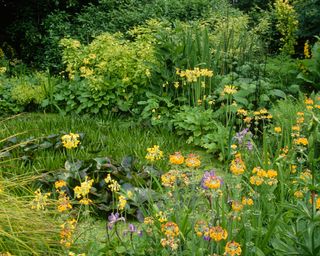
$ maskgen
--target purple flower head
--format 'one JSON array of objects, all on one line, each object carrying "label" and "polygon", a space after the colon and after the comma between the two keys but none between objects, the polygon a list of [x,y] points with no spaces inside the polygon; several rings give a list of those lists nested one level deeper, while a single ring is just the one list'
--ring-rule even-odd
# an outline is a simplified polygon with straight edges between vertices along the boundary
[{"label": "purple flower head", "polygon": [[236,134],[233,138],[234,139],[239,143],[237,144],[242,144],[243,140],[247,134],[248,134],[249,130],[250,129],[246,128],[245,129],[237,133]]},{"label": "purple flower head", "polygon": [[223,183],[223,181],[221,177],[217,176],[216,175],[214,170],[210,170],[212,171],[206,171],[202,178],[201,182],[201,186],[202,188],[207,190],[208,189],[219,189]]},{"label": "purple flower head", "polygon": [[108,217],[108,228],[111,229],[112,229],[114,224],[119,221],[125,221],[125,218],[123,217],[119,217],[119,213],[111,213]]},{"label": "purple flower head", "polygon": [[132,224],[129,224],[129,232],[133,233],[136,232],[137,232],[137,228]]},{"label": "purple flower head", "polygon": [[132,237],[133,233],[137,233],[137,235],[141,237],[142,235],[142,231],[138,231],[136,226],[133,224],[129,224],[129,227],[127,231],[126,229],[123,233],[124,235],[128,235],[126,234],[130,233]]},{"label": "purple flower head", "polygon": [[203,236],[203,237],[205,241],[209,241],[210,240],[210,236]]},{"label": "purple flower head", "polygon": [[247,142],[247,149],[250,151],[254,150],[253,149],[253,145],[250,140]]}]

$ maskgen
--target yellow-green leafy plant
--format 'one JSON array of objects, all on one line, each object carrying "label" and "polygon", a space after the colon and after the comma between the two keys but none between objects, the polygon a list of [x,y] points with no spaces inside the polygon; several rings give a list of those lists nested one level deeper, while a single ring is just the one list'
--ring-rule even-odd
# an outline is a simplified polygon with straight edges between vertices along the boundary
[{"label": "yellow-green leafy plant", "polygon": [[150,64],[155,63],[154,53],[154,49],[151,43],[142,38],[132,42],[125,40],[122,34],[118,33],[112,35],[108,33],[103,33],[95,38],[89,45],[81,45],[79,41],[73,39],[63,38],[60,43],[64,48],[63,53],[63,61],[66,66],[66,71],[71,79],[84,79],[88,81],[89,89],[96,91],[102,91],[112,99],[110,103],[115,104],[122,110],[128,110],[133,102],[133,98],[143,92],[147,87],[151,76],[151,72],[149,68]]},{"label": "yellow-green leafy plant", "polygon": [[22,83],[17,85],[11,90],[12,98],[15,100],[20,104],[25,105],[29,104],[32,102],[37,103],[35,104],[40,104],[45,97],[44,91],[42,87],[38,86],[31,85],[27,83]]},{"label": "yellow-green leafy plant", "polygon": [[282,44],[280,48],[280,52],[287,54],[294,54],[295,50],[294,49],[296,42],[298,27],[299,23],[297,14],[293,6],[289,2],[288,0],[276,0],[274,4],[274,8],[275,14],[277,21],[276,27],[279,32],[281,36],[280,40]]},{"label": "yellow-green leafy plant", "polygon": [[262,19],[256,27],[250,28],[249,23],[249,16],[245,15],[241,15],[237,16],[230,16],[217,20],[215,23],[213,32],[209,38],[212,45],[211,51],[212,51],[214,65],[213,69],[218,74],[223,74],[227,73],[232,69],[232,65],[236,64],[238,66],[250,61],[257,59],[263,52],[260,35],[261,35],[267,31],[270,23],[267,19]]}]

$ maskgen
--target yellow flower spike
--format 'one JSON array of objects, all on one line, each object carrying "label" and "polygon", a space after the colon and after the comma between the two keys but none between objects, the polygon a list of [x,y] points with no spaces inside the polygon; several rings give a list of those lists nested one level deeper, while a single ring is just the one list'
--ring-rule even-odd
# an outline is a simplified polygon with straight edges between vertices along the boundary
[{"label": "yellow flower spike", "polygon": [[126,198],[124,196],[120,195],[118,199],[119,200],[118,204],[118,208],[120,211],[124,210],[125,206],[126,206],[127,202]]},{"label": "yellow flower spike", "polygon": [[86,175],[84,183],[83,181],[80,186],[76,186],[74,189],[74,193],[76,198],[81,199],[79,202],[86,205],[92,202],[91,200],[87,198],[88,194],[89,194],[94,181],[93,179],[89,180],[88,179],[88,175],[87,177]]},{"label": "yellow flower spike", "polygon": [[304,45],[304,55],[306,59],[311,58],[310,49],[309,41],[307,40]]},{"label": "yellow flower spike", "polygon": [[48,198],[51,194],[52,193],[48,193],[42,194],[43,193],[39,190],[41,189],[37,189],[34,193],[35,194],[35,198],[33,200],[31,204],[31,209],[41,210],[45,210],[45,208],[47,205]]}]

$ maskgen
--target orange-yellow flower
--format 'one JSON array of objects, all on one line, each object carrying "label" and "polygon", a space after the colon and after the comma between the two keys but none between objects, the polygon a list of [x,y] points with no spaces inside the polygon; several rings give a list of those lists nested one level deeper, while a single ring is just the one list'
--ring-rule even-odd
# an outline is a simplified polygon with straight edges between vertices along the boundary
[{"label": "orange-yellow flower", "polygon": [[201,165],[201,161],[199,160],[199,156],[198,156],[194,154],[189,154],[188,158],[186,158],[185,162],[187,167],[191,167],[196,168],[200,166]]},{"label": "orange-yellow flower", "polygon": [[172,164],[179,165],[184,163],[184,156],[179,152],[175,152],[174,154],[169,156],[169,162]]},{"label": "orange-yellow flower", "polygon": [[220,226],[213,226],[215,227],[210,227],[209,232],[210,238],[217,242],[222,241],[220,240],[225,240],[228,236],[228,235],[227,231]]},{"label": "orange-yellow flower", "polygon": [[229,256],[234,256],[238,255],[237,256],[241,255],[242,252],[240,244],[234,241],[230,241],[232,242],[228,242],[225,247],[225,251],[224,255]]}]

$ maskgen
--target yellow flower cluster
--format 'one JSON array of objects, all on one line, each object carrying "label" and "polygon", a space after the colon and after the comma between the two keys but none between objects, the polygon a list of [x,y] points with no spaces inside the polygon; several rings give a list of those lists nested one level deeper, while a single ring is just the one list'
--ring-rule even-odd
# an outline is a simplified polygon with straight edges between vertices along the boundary
[{"label": "yellow flower cluster", "polygon": [[106,183],[107,184],[109,189],[113,192],[117,192],[120,191],[120,187],[119,183],[115,180],[112,179],[110,174],[109,173],[105,179],[104,179]]},{"label": "yellow flower cluster", "polygon": [[247,116],[248,115],[248,111],[244,109],[241,108],[237,110],[237,115],[243,116]]},{"label": "yellow flower cluster", "polygon": [[85,253],[77,254],[73,252],[69,252],[68,256],[86,256],[86,254]]},{"label": "yellow flower cluster", "polygon": [[307,40],[304,45],[304,55],[306,59],[311,58],[310,49],[309,41]]},{"label": "yellow flower cluster", "polygon": [[217,242],[221,241],[222,240],[226,240],[228,236],[228,232],[220,226],[213,226],[215,227],[210,227],[209,232],[209,234],[210,238]]},{"label": "yellow flower cluster", "polygon": [[80,139],[80,135],[79,134],[69,133],[70,134],[63,135],[61,138],[63,146],[68,149],[76,148],[80,142],[79,137]]},{"label": "yellow flower cluster", "polygon": [[304,182],[310,182],[312,179],[312,175],[310,170],[308,169],[304,170],[300,175],[299,178]]},{"label": "yellow flower cluster", "polygon": [[174,154],[169,156],[169,162],[174,165],[180,165],[184,163],[184,156],[180,153],[182,152],[175,152]]},{"label": "yellow flower cluster", "polygon": [[274,127],[274,132],[277,133],[281,133],[282,130],[281,127]]},{"label": "yellow flower cluster", "polygon": [[210,232],[209,227],[206,221],[202,220],[198,220],[195,224],[194,228],[196,233],[198,237],[202,237],[203,236],[208,238],[209,236],[210,238]]},{"label": "yellow flower cluster", "polygon": [[122,195],[120,195],[118,199],[118,207],[119,211],[125,210],[124,209],[127,203],[127,201],[126,197],[125,197]]},{"label": "yellow flower cluster", "polygon": [[166,187],[174,188],[176,184],[183,184],[187,186],[190,184],[190,181],[188,176],[184,173],[182,173],[177,170],[170,170],[170,171],[166,173],[161,176],[161,181],[163,186]]},{"label": "yellow flower cluster", "polygon": [[154,223],[154,221],[153,217],[145,217],[144,219],[144,223],[146,226],[146,230],[147,234],[151,235],[153,230],[152,228]]},{"label": "yellow flower cluster", "polygon": [[294,140],[295,145],[300,146],[307,146],[308,144],[308,139],[306,138],[301,137]]},{"label": "yellow flower cluster", "polygon": [[70,248],[73,242],[72,236],[75,230],[76,226],[76,222],[78,222],[74,219],[72,219],[67,221],[61,225],[60,238],[60,243],[66,247],[66,248]]},{"label": "yellow flower cluster", "polygon": [[201,164],[201,162],[198,155],[194,154],[189,154],[187,158],[185,159],[185,163],[187,167],[194,168],[196,168],[200,166]]},{"label": "yellow flower cluster", "polygon": [[198,78],[201,77],[209,77],[209,78],[213,76],[213,71],[206,69],[195,68],[192,70],[187,69],[187,70],[184,71],[177,68],[176,70],[176,74],[180,76],[182,78],[186,78],[187,82],[191,83],[193,82],[197,82]]},{"label": "yellow flower cluster", "polygon": [[51,194],[52,193],[48,193],[42,194],[40,190],[41,189],[37,189],[34,193],[35,194],[35,198],[33,200],[31,204],[31,209],[42,210],[44,210],[48,203],[48,198]]},{"label": "yellow flower cluster", "polygon": [[167,238],[168,237],[175,237],[179,235],[179,228],[177,224],[173,222],[168,222],[166,223],[161,225],[161,230]]},{"label": "yellow flower cluster", "polygon": [[93,179],[89,180],[88,179],[88,175],[87,177],[86,175],[84,183],[83,181],[80,186],[76,186],[74,189],[75,197],[79,199],[81,198],[81,200],[79,202],[82,204],[87,205],[91,203],[92,203],[92,199],[91,201],[88,197],[88,193],[89,194],[94,181]]},{"label": "yellow flower cluster", "polygon": [[161,225],[161,230],[164,234],[167,237],[160,240],[162,241],[160,242],[163,247],[167,246],[171,248],[172,250],[176,250],[178,247],[179,240],[177,238],[179,234],[179,228],[177,224],[173,222],[168,222],[166,223]]},{"label": "yellow flower cluster", "polygon": [[250,183],[254,185],[259,186],[263,184],[264,183],[269,185],[270,186],[277,184],[277,182],[278,182],[276,178],[278,174],[276,171],[271,169],[271,170],[266,171],[264,170],[260,167],[255,167],[252,172],[254,175],[253,174],[250,178]]},{"label": "yellow flower cluster", "polygon": [[63,180],[59,180],[55,182],[55,186],[56,190],[59,194],[58,203],[57,208],[59,212],[64,212],[70,209],[72,209],[72,205],[71,204],[70,199],[67,195],[65,191],[62,190],[62,188],[67,186],[66,182]]},{"label": "yellow flower cluster", "polygon": [[169,237],[167,238],[162,238],[160,242],[163,247],[169,246],[167,247],[169,247],[174,251],[178,249],[178,245],[179,239],[173,238],[174,237]]},{"label": "yellow flower cluster", "polygon": [[232,210],[235,212],[240,212],[243,208],[243,204],[237,201],[232,201],[232,205],[230,206],[232,206]]},{"label": "yellow flower cluster", "polygon": [[240,244],[234,241],[230,241],[232,242],[228,242],[225,247],[225,251],[224,255],[227,256],[240,256],[242,252]]},{"label": "yellow flower cluster", "polygon": [[244,205],[245,206],[246,205],[251,206],[255,203],[254,202],[252,198],[243,197],[242,200],[242,205]]},{"label": "yellow flower cluster", "polygon": [[167,216],[165,212],[160,211],[160,212],[156,214],[156,216],[157,218],[160,223],[167,222]]},{"label": "yellow flower cluster", "polygon": [[152,162],[157,161],[155,160],[159,160],[163,158],[163,151],[160,150],[158,145],[155,145],[151,148],[147,148],[147,155],[144,157],[148,160]]},{"label": "yellow flower cluster", "polygon": [[253,113],[255,117],[255,120],[262,120],[266,119],[269,120],[273,118],[273,116],[269,113],[267,109],[263,108],[257,111],[254,111]]},{"label": "yellow flower cluster", "polygon": [[319,104],[320,97],[317,97],[316,102],[310,98],[308,98],[305,100],[306,108],[309,110],[311,110],[315,108],[318,109],[320,109],[320,102]]},{"label": "yellow flower cluster", "polygon": [[7,68],[5,67],[0,67],[0,74],[4,74],[7,70]]},{"label": "yellow flower cluster", "polygon": [[304,195],[302,191],[299,190],[294,192],[294,196],[299,199],[303,198]]},{"label": "yellow flower cluster", "polygon": [[230,171],[235,175],[239,175],[243,174],[246,169],[245,163],[244,162],[241,157],[241,155],[242,154],[238,153],[235,155],[235,159],[232,160],[230,167]]},{"label": "yellow flower cluster", "polygon": [[225,95],[232,95],[236,93],[237,91],[237,87],[232,85],[225,85],[225,86],[222,93],[223,97]]},{"label": "yellow flower cluster", "polygon": [[297,166],[295,165],[290,165],[290,170],[291,174],[293,174],[297,172]]}]

